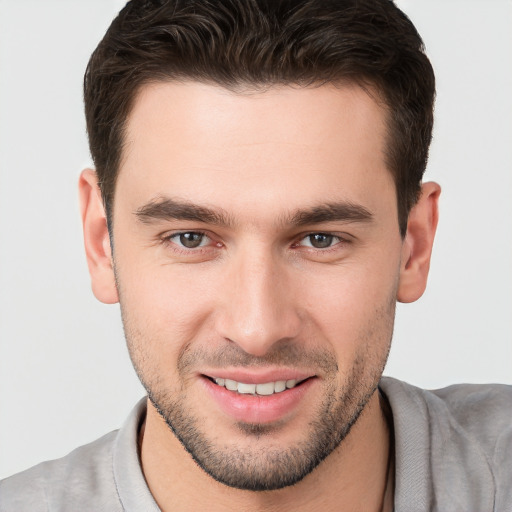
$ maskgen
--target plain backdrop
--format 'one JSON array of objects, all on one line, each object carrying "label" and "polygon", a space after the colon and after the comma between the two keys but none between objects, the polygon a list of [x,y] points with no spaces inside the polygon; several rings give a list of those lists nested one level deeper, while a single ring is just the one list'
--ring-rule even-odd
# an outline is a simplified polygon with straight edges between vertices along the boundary
[{"label": "plain backdrop", "polygon": [[[90,163],[82,111],[81,82],[87,59],[122,4],[120,0],[0,0],[0,478],[46,459],[55,458],[119,426],[143,391],[130,364],[125,346],[118,307],[98,304],[91,293],[82,245],[76,188],[79,171]],[[442,183],[441,219],[433,257],[429,287],[423,298],[415,304],[399,306],[391,357],[385,373],[430,389],[458,382],[512,382],[512,30],[512,2],[502,0],[404,0],[399,2],[422,34],[437,75],[438,87],[435,134],[426,178]]]}]

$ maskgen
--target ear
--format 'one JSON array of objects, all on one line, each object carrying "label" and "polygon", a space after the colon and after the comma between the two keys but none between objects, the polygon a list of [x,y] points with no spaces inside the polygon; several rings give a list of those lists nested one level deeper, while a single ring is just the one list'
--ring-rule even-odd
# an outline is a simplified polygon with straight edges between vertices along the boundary
[{"label": "ear", "polygon": [[408,220],[407,231],[402,247],[400,277],[397,297],[398,301],[406,303],[413,302],[420,298],[425,291],[430,264],[432,250],[438,219],[438,201],[441,189],[437,183],[430,182],[422,185],[422,189],[420,198],[416,205],[411,209]]},{"label": "ear", "polygon": [[95,171],[91,169],[85,169],[81,174],[79,181],[79,197],[86,255],[90,275],[93,293],[99,301],[108,304],[118,303],[118,297],[113,266],[112,254],[105,211]]}]

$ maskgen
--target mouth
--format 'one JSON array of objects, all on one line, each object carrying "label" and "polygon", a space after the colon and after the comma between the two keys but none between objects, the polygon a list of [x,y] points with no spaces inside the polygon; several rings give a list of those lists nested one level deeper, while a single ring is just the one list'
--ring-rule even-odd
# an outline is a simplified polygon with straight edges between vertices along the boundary
[{"label": "mouth", "polygon": [[294,371],[284,371],[268,372],[258,375],[241,370],[241,371],[227,371],[220,375],[213,372],[209,375],[201,374],[204,389],[223,414],[235,421],[244,423],[261,424],[277,422],[293,416],[303,410],[302,403],[305,396],[310,394],[317,386],[318,377],[314,375],[300,374]]},{"label": "mouth", "polygon": [[269,396],[295,388],[311,378],[311,377],[300,379],[293,379],[272,381],[260,383],[250,383],[240,382],[230,379],[218,377],[214,377],[204,376],[212,382],[219,386],[236,393],[244,395],[265,396]]}]

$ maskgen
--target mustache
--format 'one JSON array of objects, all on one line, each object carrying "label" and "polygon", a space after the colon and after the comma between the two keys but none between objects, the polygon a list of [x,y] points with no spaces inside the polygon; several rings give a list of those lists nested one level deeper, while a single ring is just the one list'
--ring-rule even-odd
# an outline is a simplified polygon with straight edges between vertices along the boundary
[{"label": "mustache", "polygon": [[275,366],[293,368],[316,369],[327,375],[338,373],[338,365],[335,355],[328,350],[316,348],[308,349],[294,341],[279,343],[273,346],[269,352],[262,356],[256,356],[246,352],[234,342],[230,342],[219,348],[209,350],[204,347],[193,348],[189,345],[183,349],[178,359],[178,372],[183,376],[195,370],[199,366],[206,366],[212,369],[220,369],[228,367],[236,367],[253,368]]}]

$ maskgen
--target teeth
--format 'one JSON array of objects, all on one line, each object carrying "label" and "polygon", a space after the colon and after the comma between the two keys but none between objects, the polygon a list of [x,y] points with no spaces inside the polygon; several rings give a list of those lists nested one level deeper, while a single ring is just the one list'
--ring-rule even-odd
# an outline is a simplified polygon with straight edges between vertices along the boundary
[{"label": "teeth", "polygon": [[238,390],[237,388],[238,393],[245,394],[255,394],[256,390],[256,384],[255,384],[238,383]]},{"label": "teeth", "polygon": [[[297,382],[297,380],[293,379],[286,381],[286,388],[290,389],[296,386]],[[221,378],[220,380],[222,380]]]},{"label": "teeth", "polygon": [[256,393],[259,395],[272,395],[274,392],[274,382],[268,382],[270,383],[258,384],[256,386]]},{"label": "teeth", "polygon": [[300,381],[294,379],[256,384],[250,384],[238,382],[230,379],[214,378],[215,383],[231,391],[236,391],[241,394],[247,394],[267,396],[285,391],[285,390],[294,388]]},{"label": "teeth", "polygon": [[275,383],[275,392],[278,393],[284,391],[286,388],[286,381],[278,381],[276,382]]},{"label": "teeth", "polygon": [[225,388],[231,391],[237,391],[238,387],[238,383],[235,381],[229,379],[225,379]]}]

